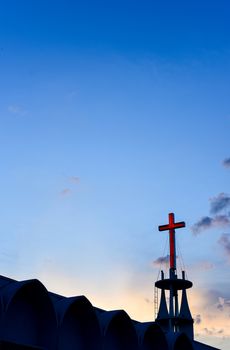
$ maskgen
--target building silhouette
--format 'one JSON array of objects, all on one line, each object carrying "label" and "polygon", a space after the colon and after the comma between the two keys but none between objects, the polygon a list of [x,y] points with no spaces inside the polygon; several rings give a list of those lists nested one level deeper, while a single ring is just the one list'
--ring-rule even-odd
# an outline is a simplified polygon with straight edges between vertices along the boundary
[{"label": "building silhouette", "polygon": [[[186,290],[192,287],[192,282],[186,280],[184,271],[180,277],[177,276],[175,254],[175,228],[174,217],[170,214],[171,225],[161,226],[162,230],[169,229],[171,235],[170,264],[169,275],[166,279],[162,271],[161,279],[154,284],[161,290],[161,294],[158,312],[155,322],[140,322],[132,320],[124,310],[107,311],[94,307],[85,296],[65,297],[48,291],[39,280],[16,281],[0,275],[0,349],[9,350],[35,349],[46,350],[217,350],[217,349],[194,340],[193,321],[187,299]],[[166,298],[167,292],[169,296],[169,305],[167,305]],[[181,293],[180,306],[178,302],[178,293]]]}]

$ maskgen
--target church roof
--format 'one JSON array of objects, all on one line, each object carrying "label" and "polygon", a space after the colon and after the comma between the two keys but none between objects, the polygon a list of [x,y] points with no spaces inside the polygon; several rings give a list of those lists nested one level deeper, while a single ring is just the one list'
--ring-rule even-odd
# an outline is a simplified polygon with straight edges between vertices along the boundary
[{"label": "church roof", "polygon": [[48,291],[40,281],[35,279],[23,281],[17,281],[0,275],[0,349],[20,350],[24,349],[57,350],[71,350],[76,349],[83,350],[139,350],[143,349],[166,350],[180,350],[182,346],[187,346],[185,350],[209,350],[214,349],[198,342],[192,340],[185,334],[167,334],[156,322],[146,322],[142,323],[131,319],[125,311],[121,310],[108,311],[96,308],[90,302],[85,296],[65,297]]}]

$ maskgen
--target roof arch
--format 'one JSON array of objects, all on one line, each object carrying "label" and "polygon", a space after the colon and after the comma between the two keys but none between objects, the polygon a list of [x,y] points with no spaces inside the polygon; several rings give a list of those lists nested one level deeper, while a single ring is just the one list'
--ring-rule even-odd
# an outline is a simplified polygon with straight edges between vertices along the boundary
[{"label": "roof arch", "polygon": [[103,334],[103,350],[125,350],[129,349],[136,350],[138,349],[138,340],[136,332],[132,321],[126,312],[122,310],[118,310],[116,311],[98,312],[98,316]]},{"label": "roof arch", "polygon": [[22,344],[47,348],[51,349],[55,348],[57,326],[56,315],[50,298],[48,292],[44,286],[40,281],[34,279],[20,282],[12,282],[3,289],[2,294],[4,309],[2,327],[2,339]]},{"label": "roof arch", "polygon": [[59,324],[58,341],[57,350],[72,350],[76,349],[81,350],[85,349],[90,350],[97,350],[101,349],[101,341],[102,341],[100,328],[99,323],[92,305],[89,301],[85,296],[76,296],[78,297],[64,298],[58,301],[55,305],[57,311]]},{"label": "roof arch", "polygon": [[167,340],[165,334],[159,325],[153,322],[148,322],[142,323],[136,322],[135,326],[138,336],[140,349],[143,350],[168,350],[168,345]]},{"label": "roof arch", "polygon": [[190,338],[184,333],[179,333],[177,337],[175,339],[173,347],[173,350],[185,350],[183,349],[190,350],[194,350],[193,344]]},{"label": "roof arch", "polygon": [[[3,299],[1,295],[0,296],[0,325],[2,324],[3,320],[3,314],[4,310]],[[1,326],[0,327],[1,329]]]}]

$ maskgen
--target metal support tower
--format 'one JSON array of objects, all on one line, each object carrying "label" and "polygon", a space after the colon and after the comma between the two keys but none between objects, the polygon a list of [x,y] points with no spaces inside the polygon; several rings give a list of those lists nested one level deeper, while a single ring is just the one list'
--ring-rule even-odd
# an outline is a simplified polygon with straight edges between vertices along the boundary
[{"label": "metal support tower", "polygon": [[[170,254],[170,259],[169,278],[164,279],[164,272],[161,273],[161,279],[155,283],[155,287],[161,289],[161,298],[160,305],[156,321],[167,331],[175,332],[182,331],[186,331],[190,337],[193,337],[193,321],[189,310],[186,293],[186,289],[191,288],[193,283],[185,279],[185,274],[183,270],[182,274],[182,278],[178,278],[177,274],[176,263],[176,248],[175,229],[185,227],[185,223],[181,222],[175,223],[174,218],[174,214],[170,212],[169,217],[169,224],[165,225],[159,226],[159,231],[169,230]],[[182,291],[181,304],[179,310],[178,297],[178,291]],[[165,294],[165,291],[168,291],[169,295],[169,305],[167,306]]]}]

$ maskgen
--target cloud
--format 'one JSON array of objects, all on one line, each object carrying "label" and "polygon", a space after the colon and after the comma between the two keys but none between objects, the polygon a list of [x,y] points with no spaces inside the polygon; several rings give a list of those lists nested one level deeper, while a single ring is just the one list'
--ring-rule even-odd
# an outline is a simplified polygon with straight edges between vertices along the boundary
[{"label": "cloud", "polygon": [[170,258],[168,254],[167,256],[163,256],[159,257],[155,260],[153,261],[153,265],[157,266],[158,267],[166,267],[170,264],[169,263]]},{"label": "cloud", "polygon": [[224,311],[228,316],[230,309],[230,300],[229,285],[222,290],[209,290],[205,293],[206,303],[207,305],[205,306],[211,305],[213,306],[213,310],[217,309],[220,311]]},{"label": "cloud", "polygon": [[79,90],[76,89],[71,91],[67,94],[67,98],[72,99],[78,95],[79,95]]},{"label": "cloud", "polygon": [[69,196],[71,193],[72,192],[71,189],[67,188],[63,189],[60,193],[60,195],[63,197]]},{"label": "cloud", "polygon": [[219,297],[218,300],[218,302],[216,306],[218,310],[223,311],[226,309],[229,309],[230,307],[230,300],[228,299],[222,298],[224,297]]},{"label": "cloud", "polygon": [[225,253],[230,260],[230,234],[225,233],[223,234],[222,234],[219,240],[218,241],[218,242],[222,247],[223,248]]},{"label": "cloud", "polygon": [[210,336],[215,335],[220,335],[224,333],[224,330],[222,329],[217,329],[213,327],[214,328],[209,329],[207,328],[203,328],[204,332],[208,335]]},{"label": "cloud", "polygon": [[218,215],[213,218],[213,226],[216,227],[214,226],[220,227],[224,227],[230,225],[230,216],[229,214],[227,215]]},{"label": "cloud", "polygon": [[199,261],[194,264],[192,265],[191,266],[192,269],[196,269],[200,271],[201,270],[206,270],[204,271],[210,270],[214,268],[214,264],[212,262],[208,261]]},{"label": "cloud", "polygon": [[[61,192],[60,190],[60,195],[63,197],[70,196],[68,195],[73,194],[74,190],[71,188],[72,186],[64,188]],[[68,182],[76,185],[80,183],[80,177],[76,176],[71,176],[67,178]]]},{"label": "cloud", "polygon": [[223,166],[226,168],[230,168],[230,158],[226,158],[223,162]]},{"label": "cloud", "polygon": [[152,301],[148,298],[144,298],[145,302],[148,304],[152,304]]},{"label": "cloud", "polygon": [[195,330],[195,334],[201,336],[210,336],[216,338],[222,338],[223,335],[228,338],[230,337],[229,312],[229,308],[228,304],[229,298],[229,284],[223,286],[223,290],[217,290],[197,288],[194,287],[189,296],[190,304],[190,309],[193,315],[194,321]]},{"label": "cloud", "polygon": [[80,182],[80,177],[75,176],[71,176],[70,178],[69,176],[69,181],[74,184],[79,184]]},{"label": "cloud", "polygon": [[194,323],[198,325],[201,324],[202,320],[201,321],[201,316],[202,315],[199,314],[195,315],[194,319]]},{"label": "cloud", "polygon": [[225,209],[229,208],[230,206],[230,196],[225,193],[221,193],[216,197],[214,197],[210,199],[211,203],[211,206],[210,211],[212,214],[216,214]]},{"label": "cloud", "polygon": [[201,230],[204,230],[210,228],[212,224],[212,220],[214,220],[210,217],[206,216],[204,217],[203,217],[196,223],[192,226],[192,230],[194,234],[196,234],[200,233]]},{"label": "cloud", "polygon": [[11,105],[9,106],[8,107],[8,111],[13,114],[24,115],[26,114],[26,110],[22,107],[18,105]]},{"label": "cloud", "polygon": [[217,195],[217,196],[210,199],[210,213],[214,215],[215,216],[205,216],[201,217],[201,219],[192,226],[191,229],[194,235],[196,235],[202,232],[202,231],[216,227],[225,227],[229,225],[230,225],[230,211],[229,213],[219,214],[221,211],[226,210],[230,208],[230,196],[223,192]]},{"label": "cloud", "polygon": [[216,227],[225,227],[229,225],[230,225],[230,216],[229,214],[227,215],[216,215],[215,217],[211,217],[207,216],[203,217],[196,223],[191,228],[194,235],[197,235],[203,231],[209,229]]}]

